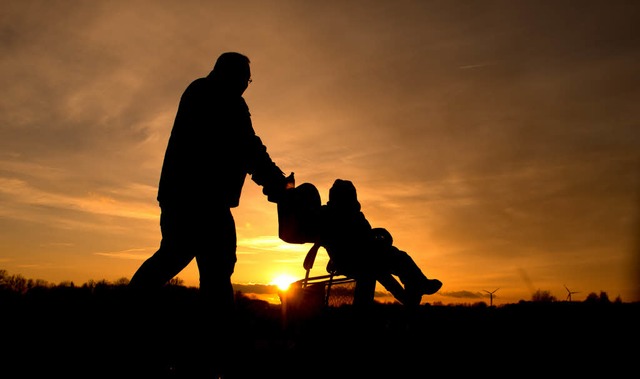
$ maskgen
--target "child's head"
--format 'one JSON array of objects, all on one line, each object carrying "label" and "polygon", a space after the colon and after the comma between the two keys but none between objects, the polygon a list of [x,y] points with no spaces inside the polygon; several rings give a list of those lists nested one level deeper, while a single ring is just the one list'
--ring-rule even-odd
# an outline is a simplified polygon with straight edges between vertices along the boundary
[{"label": "child's head", "polygon": [[329,198],[327,205],[343,210],[354,211],[360,211],[360,204],[357,199],[356,189],[352,182],[347,180],[336,179],[329,192]]}]

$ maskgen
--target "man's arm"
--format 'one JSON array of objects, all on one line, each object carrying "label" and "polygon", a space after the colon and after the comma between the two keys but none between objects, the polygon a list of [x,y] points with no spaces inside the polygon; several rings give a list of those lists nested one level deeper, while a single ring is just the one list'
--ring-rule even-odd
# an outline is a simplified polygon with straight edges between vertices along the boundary
[{"label": "man's arm", "polygon": [[253,181],[257,184],[263,187],[263,194],[265,194],[270,202],[277,203],[284,193],[287,188],[292,188],[296,185],[293,172],[289,176],[285,176],[284,172],[274,163],[267,151],[266,147],[258,136],[254,136],[253,145],[251,150],[253,155],[251,161],[252,163],[250,173]]}]

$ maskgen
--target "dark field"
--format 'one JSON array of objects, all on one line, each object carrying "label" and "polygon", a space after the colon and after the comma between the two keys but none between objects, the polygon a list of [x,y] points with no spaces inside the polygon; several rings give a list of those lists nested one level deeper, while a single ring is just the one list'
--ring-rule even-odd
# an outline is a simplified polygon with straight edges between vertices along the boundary
[{"label": "dark field", "polygon": [[306,309],[291,309],[239,296],[233,325],[225,324],[223,331],[230,333],[230,339],[223,343],[216,332],[204,332],[194,291],[173,289],[154,299],[133,297],[120,287],[87,291],[79,288],[33,291],[27,295],[3,294],[0,302],[3,348],[0,376],[4,378],[24,377],[141,378],[214,378],[213,370],[221,369],[225,378],[415,378],[478,376],[508,377],[602,375],[613,378],[637,372],[639,355],[638,324],[640,303],[528,302],[497,307],[477,306],[435,306],[427,304],[411,312],[396,304],[376,304],[367,312],[358,312],[350,306]]}]

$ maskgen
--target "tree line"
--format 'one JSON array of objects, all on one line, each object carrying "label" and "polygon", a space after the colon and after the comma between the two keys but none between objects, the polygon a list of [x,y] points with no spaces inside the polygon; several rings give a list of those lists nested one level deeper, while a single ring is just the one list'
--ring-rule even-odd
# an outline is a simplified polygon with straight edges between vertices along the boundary
[{"label": "tree line", "polygon": [[[25,295],[31,292],[36,292],[77,289],[92,292],[103,290],[116,290],[124,288],[128,285],[130,279],[126,277],[122,277],[114,281],[103,280],[90,280],[80,285],[76,285],[73,281],[63,281],[56,284],[40,279],[36,279],[26,278],[19,274],[9,274],[7,270],[0,269],[0,293],[4,294],[21,295]],[[607,304],[614,303],[618,304],[624,302],[619,295],[612,301],[606,291],[600,291],[600,293],[590,292],[582,302],[592,304]],[[530,302],[537,303],[543,303],[566,302],[578,303],[581,301],[567,300],[560,300],[556,296],[552,295],[551,291],[538,289],[531,296]],[[197,287],[187,287],[182,279],[175,277],[168,282],[166,287],[186,291],[197,291]],[[471,306],[487,306],[484,302],[471,304]],[[433,305],[440,305],[438,302]],[[526,302],[522,300],[519,302]]]}]

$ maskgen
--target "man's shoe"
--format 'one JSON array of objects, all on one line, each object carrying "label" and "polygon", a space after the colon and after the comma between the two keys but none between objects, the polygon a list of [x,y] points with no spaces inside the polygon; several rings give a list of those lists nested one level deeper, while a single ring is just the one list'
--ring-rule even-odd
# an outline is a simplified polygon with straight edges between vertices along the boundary
[{"label": "man's shoe", "polygon": [[431,295],[434,294],[439,291],[443,284],[442,282],[436,279],[427,279],[423,286],[423,294],[427,295]]}]

